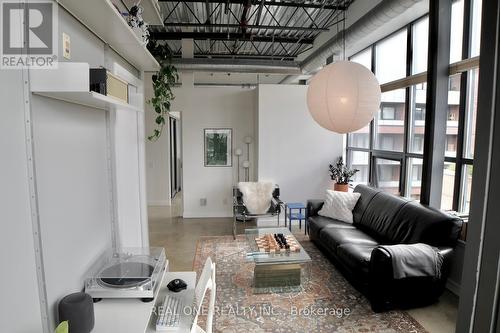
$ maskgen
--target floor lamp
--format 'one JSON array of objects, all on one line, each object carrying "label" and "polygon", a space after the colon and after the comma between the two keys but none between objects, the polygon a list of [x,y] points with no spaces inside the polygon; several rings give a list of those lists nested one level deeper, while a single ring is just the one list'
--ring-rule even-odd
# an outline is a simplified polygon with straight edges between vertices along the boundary
[{"label": "floor lamp", "polygon": [[246,161],[243,161],[242,165],[245,170],[245,181],[248,182],[249,180],[249,171],[250,163],[247,159]]},{"label": "floor lamp", "polygon": [[240,156],[243,154],[242,149],[238,148],[235,150],[235,154],[237,157],[237,178],[238,184],[240,181]]},{"label": "floor lamp", "polygon": [[249,149],[251,142],[252,144],[252,137],[250,136],[246,136],[244,139],[244,141],[247,146],[247,161],[250,161],[250,147]]},{"label": "floor lamp", "polygon": [[251,136],[246,136],[244,139],[244,143],[246,144],[247,148],[247,160],[243,162],[243,166],[245,169],[245,181],[249,182],[249,176],[250,158],[250,144],[251,144],[253,140]]}]

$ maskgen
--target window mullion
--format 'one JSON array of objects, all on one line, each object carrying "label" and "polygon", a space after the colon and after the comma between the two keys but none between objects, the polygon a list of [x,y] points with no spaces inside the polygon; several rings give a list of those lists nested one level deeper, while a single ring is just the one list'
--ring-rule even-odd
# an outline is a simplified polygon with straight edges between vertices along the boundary
[{"label": "window mullion", "polygon": [[446,113],[438,111],[448,109],[448,87],[449,77],[446,71],[449,67],[450,49],[442,46],[450,43],[451,19],[451,2],[447,0],[430,1],[429,8],[429,29],[428,60],[425,127],[424,142],[424,156],[422,176],[421,203],[440,209],[441,204],[445,148],[444,141],[446,137]]},{"label": "window mullion", "polygon": [[[408,170],[407,165],[408,161],[407,160],[408,147],[410,140],[410,134],[411,108],[410,105],[410,87],[405,87],[405,108],[404,131],[403,154],[401,166],[400,191],[402,196],[409,194],[408,189],[411,179],[411,171]],[[413,39],[412,24],[407,25],[407,40],[406,63],[406,77],[410,76],[412,71],[413,53]]]},{"label": "window mullion", "polygon": [[462,209],[460,201],[462,194],[463,189],[462,185],[463,177],[463,167],[465,131],[465,126],[467,109],[466,105],[467,101],[468,78],[468,74],[469,73],[465,72],[461,74],[460,92],[459,109],[459,119],[457,137],[457,144],[456,157],[457,155],[456,166],[455,179],[453,197],[453,210],[457,211],[461,211]]},{"label": "window mullion", "polygon": [[[373,187],[374,183],[373,174],[374,169],[373,168],[374,164],[373,161],[374,137],[375,133],[374,132],[374,124],[375,120],[374,119],[370,122],[369,139],[369,146],[370,150],[369,155],[368,178],[368,184],[372,185]],[[371,71],[372,71],[375,76],[376,74],[376,50],[375,45],[374,43],[371,47]]]},{"label": "window mullion", "polygon": [[[462,204],[461,200],[464,190],[463,186],[464,152],[465,126],[467,111],[466,102],[467,104],[468,78],[468,72],[464,72],[461,74],[460,87],[459,114],[459,120],[457,138],[456,162],[453,197],[453,210],[458,211],[462,211]],[[471,16],[472,0],[464,0],[463,34],[462,37],[462,59],[468,59],[470,54],[471,24]]]}]

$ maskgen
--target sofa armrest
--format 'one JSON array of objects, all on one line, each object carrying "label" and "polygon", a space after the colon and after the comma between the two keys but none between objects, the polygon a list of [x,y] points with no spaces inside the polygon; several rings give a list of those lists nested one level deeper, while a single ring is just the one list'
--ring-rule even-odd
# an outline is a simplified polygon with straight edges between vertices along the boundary
[{"label": "sofa armrest", "polygon": [[316,216],[318,215],[318,211],[323,207],[324,201],[325,200],[307,200],[306,211],[306,215],[307,217]]},{"label": "sofa armrest", "polygon": [[[379,274],[384,275],[387,277],[392,278],[393,274],[392,267],[392,259],[390,253],[382,247],[377,247],[372,250],[370,265],[370,270],[372,274]],[[438,251],[443,257],[443,264],[442,269],[446,275],[449,262],[450,262],[453,251],[452,247],[443,246],[445,247],[437,247]]]},{"label": "sofa armrest", "polygon": [[370,280],[369,297],[372,305],[372,309],[377,312],[390,309],[392,303],[401,304],[414,301],[417,304],[427,304],[438,298],[443,292],[447,278],[449,274],[449,270],[453,249],[452,247],[437,247],[443,258],[443,264],[441,270],[441,279],[436,279],[433,277],[409,277],[402,279],[394,279],[391,254],[382,247],[375,247],[372,252],[370,262]]}]

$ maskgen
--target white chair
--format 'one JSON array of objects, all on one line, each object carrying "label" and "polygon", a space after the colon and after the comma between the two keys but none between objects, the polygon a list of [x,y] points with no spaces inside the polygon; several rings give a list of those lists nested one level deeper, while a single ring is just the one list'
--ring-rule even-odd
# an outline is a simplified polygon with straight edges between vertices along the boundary
[{"label": "white chair", "polygon": [[[180,315],[180,324],[178,328],[169,330],[170,332],[183,333],[212,333],[212,326],[215,309],[216,286],[215,279],[215,265],[209,256],[205,263],[202,271],[197,283],[196,280],[197,273],[193,271],[183,272],[165,272],[165,283],[174,279],[183,279],[188,285],[187,289],[177,293],[169,291],[165,285],[163,292],[179,298],[183,306],[193,307],[191,311],[182,311]],[[203,302],[207,295],[207,290],[210,290],[210,296],[205,329],[201,328],[198,324],[199,316],[202,310]],[[156,323],[156,318],[151,323],[150,329],[145,332],[150,333],[157,332],[154,327],[154,323]],[[159,297],[162,301],[164,296]]]},{"label": "white chair", "polygon": [[[215,277],[215,262],[214,264],[209,256],[205,263],[205,264],[195,289],[194,302],[196,312],[191,329],[191,333],[212,333],[212,326],[215,309],[216,286]],[[209,308],[208,308],[205,331],[198,324],[198,320],[202,307],[203,302],[207,293],[207,290],[210,290]]]}]

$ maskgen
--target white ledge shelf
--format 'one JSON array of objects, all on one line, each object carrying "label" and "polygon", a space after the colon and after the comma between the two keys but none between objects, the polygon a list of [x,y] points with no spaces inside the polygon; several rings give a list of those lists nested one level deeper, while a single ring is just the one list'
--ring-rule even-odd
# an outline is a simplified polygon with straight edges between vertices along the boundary
[{"label": "white ledge shelf", "polygon": [[58,3],[66,9],[119,54],[138,69],[144,71],[154,71],[158,70],[160,66],[156,60],[142,43],[132,29],[128,25],[114,6],[110,0],[58,0]]},{"label": "white ledge shelf", "polygon": [[105,110],[116,109],[118,108],[123,109],[123,108],[139,112],[142,112],[142,110],[132,105],[123,102],[117,99],[94,92],[90,91],[65,91],[39,92],[33,91],[34,94],[66,102],[99,109]]},{"label": "white ledge shelf", "polygon": [[143,112],[143,109],[138,106],[124,102],[111,96],[103,95],[89,90],[89,65],[86,63],[80,63],[60,62],[57,69],[29,69],[31,93],[38,95],[93,108],[108,110],[113,109],[126,109]]}]

